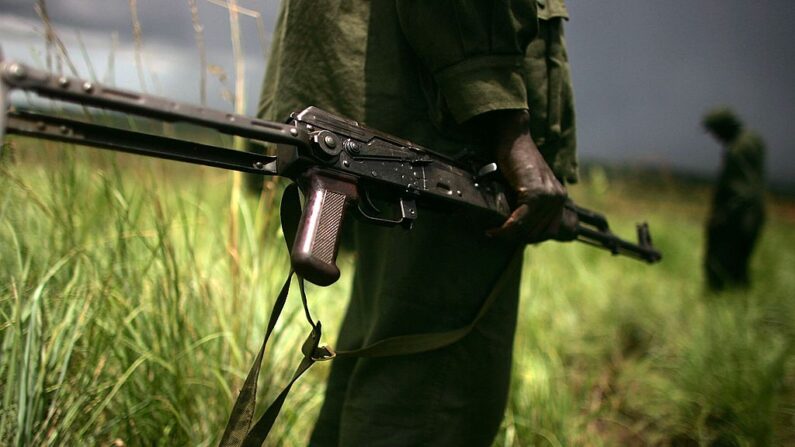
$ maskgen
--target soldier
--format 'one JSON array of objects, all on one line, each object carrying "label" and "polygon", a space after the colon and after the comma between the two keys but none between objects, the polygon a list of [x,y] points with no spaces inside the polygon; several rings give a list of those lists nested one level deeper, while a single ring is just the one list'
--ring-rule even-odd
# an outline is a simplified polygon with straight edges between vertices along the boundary
[{"label": "soldier", "polygon": [[425,209],[411,232],[353,222],[357,262],[353,291],[337,343],[338,349],[353,350],[390,337],[454,330],[472,324],[488,295],[496,298],[471,332],[456,344],[425,353],[381,358],[346,358],[333,361],[326,395],[310,444],[314,446],[382,445],[487,446],[494,440],[507,402],[524,241],[542,241],[557,231],[566,194],[563,182],[576,180],[574,123],[571,87],[561,25],[567,13],[562,0],[462,1],[376,1],[336,0],[322,3],[284,0],[276,27],[258,112],[264,119],[281,120],[293,112],[311,104],[454,157],[497,162],[503,175],[515,190],[517,207],[511,217],[487,236],[484,230],[489,224],[468,216]]},{"label": "soldier", "polygon": [[758,134],[744,129],[738,117],[729,108],[719,108],[706,113],[702,125],[724,146],[723,163],[712,202],[712,207],[707,226],[707,245],[704,265],[708,287],[715,292],[731,287],[745,287],[749,286],[748,263],[765,218],[764,205],[764,143]]}]

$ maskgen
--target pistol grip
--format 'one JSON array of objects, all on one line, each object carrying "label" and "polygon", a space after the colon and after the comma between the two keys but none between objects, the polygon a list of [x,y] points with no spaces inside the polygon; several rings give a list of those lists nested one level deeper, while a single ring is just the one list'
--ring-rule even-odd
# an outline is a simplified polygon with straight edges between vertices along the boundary
[{"label": "pistol grip", "polygon": [[306,182],[302,182],[306,201],[298,227],[291,255],[292,266],[299,275],[316,285],[325,286],[332,284],[340,277],[340,271],[336,264],[343,219],[350,202],[356,199],[356,185],[353,180],[334,177],[320,173],[309,174]]}]

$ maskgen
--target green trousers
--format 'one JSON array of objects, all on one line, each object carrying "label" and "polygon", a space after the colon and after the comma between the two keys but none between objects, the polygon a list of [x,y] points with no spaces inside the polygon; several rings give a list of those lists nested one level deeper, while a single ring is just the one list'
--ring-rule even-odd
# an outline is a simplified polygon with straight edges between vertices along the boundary
[{"label": "green trousers", "polygon": [[513,256],[522,254],[516,247],[489,239],[484,234],[484,223],[464,214],[446,214],[420,208],[420,217],[414,230],[390,229],[361,224],[356,228],[355,241],[358,256],[352,296],[338,339],[338,349],[356,349],[388,337],[418,333],[449,331],[471,323],[499,276],[509,274],[508,284],[474,330],[462,340],[448,347],[427,353],[383,358],[359,358],[334,360],[322,409],[311,439],[311,446],[490,446],[500,424],[508,396],[521,267],[521,262],[514,263],[512,271],[503,271]]}]

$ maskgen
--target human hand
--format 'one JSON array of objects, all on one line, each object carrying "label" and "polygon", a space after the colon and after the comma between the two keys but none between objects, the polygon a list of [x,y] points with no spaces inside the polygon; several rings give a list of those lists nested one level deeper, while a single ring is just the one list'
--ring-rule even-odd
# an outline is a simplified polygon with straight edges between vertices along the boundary
[{"label": "human hand", "polygon": [[498,168],[509,185],[515,191],[515,200],[513,212],[500,227],[487,231],[488,236],[523,240],[528,243],[540,242],[552,238],[559,238],[571,227],[576,226],[576,214],[570,213],[564,214],[564,206],[567,196],[566,188],[560,183],[532,140],[529,129],[529,112],[525,110],[501,110],[487,113],[477,118],[479,124],[488,130],[488,135],[494,136],[492,143],[496,156]]}]

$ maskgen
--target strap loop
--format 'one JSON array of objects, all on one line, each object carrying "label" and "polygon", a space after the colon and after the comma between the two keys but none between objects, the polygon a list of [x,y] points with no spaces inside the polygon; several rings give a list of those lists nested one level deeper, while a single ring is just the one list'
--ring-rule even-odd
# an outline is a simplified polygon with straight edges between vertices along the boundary
[{"label": "strap loop", "polygon": [[337,354],[330,346],[326,345],[327,346],[322,346],[316,349],[316,351],[311,358],[315,361],[328,361],[336,358]]}]

